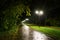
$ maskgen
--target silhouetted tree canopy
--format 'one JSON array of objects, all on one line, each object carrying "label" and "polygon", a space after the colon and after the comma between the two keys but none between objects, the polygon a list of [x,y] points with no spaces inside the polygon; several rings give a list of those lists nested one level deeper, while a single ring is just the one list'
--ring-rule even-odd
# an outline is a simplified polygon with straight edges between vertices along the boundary
[{"label": "silhouetted tree canopy", "polygon": [[[30,0],[0,0],[0,31],[6,31],[7,30],[7,31],[10,30],[18,25],[17,24],[19,24],[26,16],[30,16],[30,9],[29,10]],[[25,15],[23,15],[24,13]],[[17,23],[18,22],[18,23]]]}]

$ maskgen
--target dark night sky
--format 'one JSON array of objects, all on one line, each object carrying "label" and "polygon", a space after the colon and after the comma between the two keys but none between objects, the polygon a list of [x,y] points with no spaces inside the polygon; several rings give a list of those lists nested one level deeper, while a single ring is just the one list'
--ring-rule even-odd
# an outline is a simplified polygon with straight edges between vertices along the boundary
[{"label": "dark night sky", "polygon": [[[44,11],[44,15],[47,15],[49,17],[54,18],[58,17],[56,18],[60,17],[60,0],[32,0],[30,8],[31,10],[31,14],[34,15],[35,13],[34,14],[35,10],[39,10],[37,9],[42,10]],[[13,6],[15,3],[14,2],[8,1],[7,3],[6,1],[8,0],[1,0],[0,3],[0,10],[4,8],[2,7],[7,8],[6,5],[6,3],[9,7],[9,3],[10,2],[11,6],[12,4],[13,3],[14,3]],[[16,0],[14,1],[16,2]],[[18,3],[20,3],[19,1]],[[12,0],[12,1],[13,1],[14,0]]]},{"label": "dark night sky", "polygon": [[49,14],[47,15],[53,18],[59,16],[60,16],[60,1],[58,0],[32,0],[31,7],[31,12],[32,10],[31,14],[33,14],[36,9],[39,9],[44,11],[46,15],[47,14]]},{"label": "dark night sky", "polygon": [[36,10],[43,10],[44,11],[44,15],[40,17],[40,20],[44,19],[43,20],[47,17],[47,18],[56,19],[60,20],[60,0],[32,0],[31,7],[30,5],[31,11],[31,16],[32,14],[31,19],[32,21],[36,21],[35,20],[39,22],[39,19],[37,19],[38,17],[35,13]]}]

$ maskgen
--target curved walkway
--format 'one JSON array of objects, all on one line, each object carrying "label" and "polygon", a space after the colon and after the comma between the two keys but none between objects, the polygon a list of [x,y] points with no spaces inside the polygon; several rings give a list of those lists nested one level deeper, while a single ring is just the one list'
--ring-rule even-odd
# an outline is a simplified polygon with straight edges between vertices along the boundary
[{"label": "curved walkway", "polygon": [[22,39],[25,40],[53,40],[53,39],[40,32],[36,31],[30,29],[29,26],[28,26],[23,23],[21,24],[23,24],[22,29]]}]

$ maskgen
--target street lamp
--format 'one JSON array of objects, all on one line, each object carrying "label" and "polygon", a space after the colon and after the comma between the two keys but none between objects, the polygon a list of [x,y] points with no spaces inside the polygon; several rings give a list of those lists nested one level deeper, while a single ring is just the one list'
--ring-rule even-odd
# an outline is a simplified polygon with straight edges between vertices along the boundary
[{"label": "street lamp", "polygon": [[38,11],[35,11],[36,14],[41,16],[41,14],[42,16],[44,12],[42,10],[40,11],[36,10]]},{"label": "street lamp", "polygon": [[41,11],[40,10],[39,15],[43,15],[43,11]]},{"label": "street lamp", "polygon": [[38,10],[34,12],[37,14],[40,12]]},{"label": "street lamp", "polygon": [[45,13],[41,10],[39,11],[37,10],[36,9],[35,14],[39,16],[38,20],[40,19],[40,15],[41,16]]}]

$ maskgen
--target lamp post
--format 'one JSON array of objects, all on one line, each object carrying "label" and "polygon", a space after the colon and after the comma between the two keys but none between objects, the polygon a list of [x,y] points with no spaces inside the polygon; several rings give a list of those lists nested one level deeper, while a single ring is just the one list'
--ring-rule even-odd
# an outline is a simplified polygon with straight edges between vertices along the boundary
[{"label": "lamp post", "polygon": [[45,13],[41,10],[39,11],[37,10],[36,9],[35,14],[39,16],[38,20],[40,19],[40,15],[41,16]]}]

